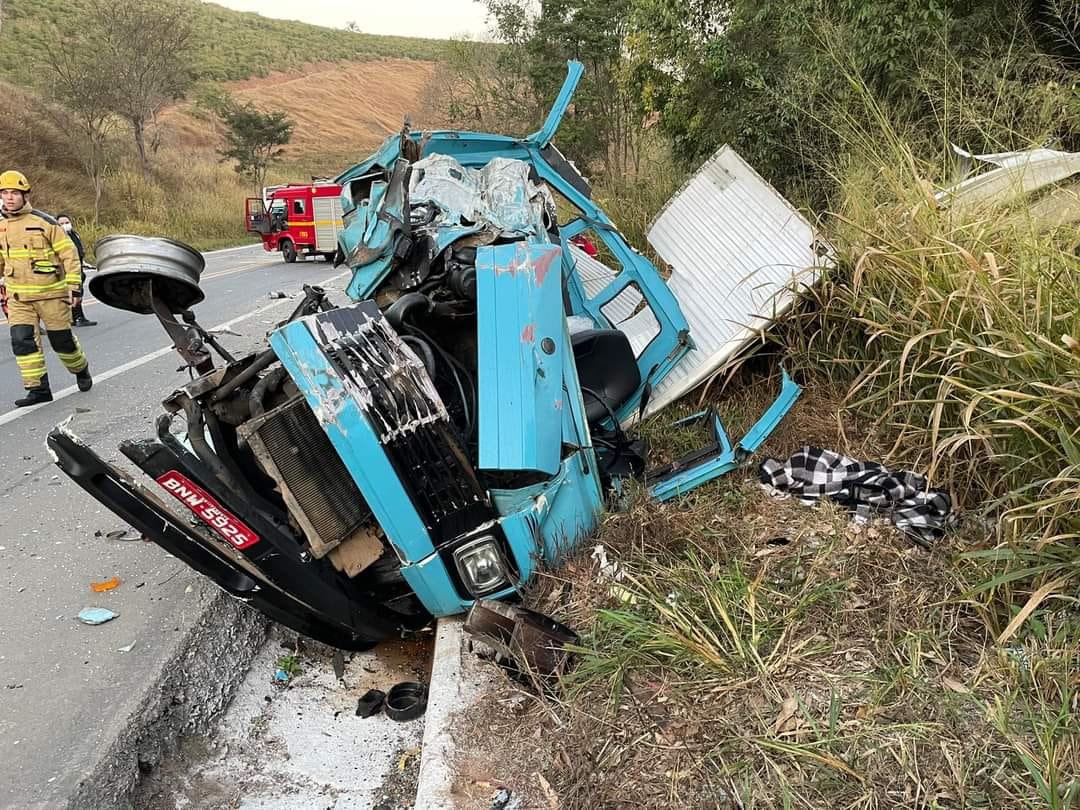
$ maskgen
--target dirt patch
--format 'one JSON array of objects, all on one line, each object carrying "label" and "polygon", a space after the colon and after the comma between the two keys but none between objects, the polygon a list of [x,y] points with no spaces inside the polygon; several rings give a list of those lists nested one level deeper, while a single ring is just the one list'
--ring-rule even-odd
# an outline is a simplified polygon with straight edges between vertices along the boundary
[{"label": "dirt patch", "polygon": [[[289,158],[326,155],[354,155],[357,159],[371,151],[389,134],[400,130],[405,117],[410,116],[415,126],[423,126],[439,119],[430,89],[438,69],[438,63],[405,59],[384,59],[359,62],[314,63],[297,72],[283,73],[226,84],[223,88],[239,101],[250,102],[262,110],[285,110],[296,125],[292,140],[285,150]],[[216,148],[221,140],[219,125],[185,105],[165,112],[161,118],[176,146],[191,149]]]},{"label": "dirt patch", "polygon": [[416,802],[421,750],[420,745],[406,748],[399,748],[392,757],[393,765],[376,794],[378,802],[372,806],[372,810],[412,810]]}]

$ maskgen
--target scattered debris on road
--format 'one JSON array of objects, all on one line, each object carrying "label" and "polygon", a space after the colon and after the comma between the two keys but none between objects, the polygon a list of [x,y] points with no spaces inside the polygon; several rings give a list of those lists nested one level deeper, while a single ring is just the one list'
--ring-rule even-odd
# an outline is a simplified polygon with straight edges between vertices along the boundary
[{"label": "scattered debris on road", "polygon": [[397,722],[405,722],[416,719],[423,715],[427,705],[428,687],[424,684],[417,682],[402,682],[393,686],[385,696],[383,710],[387,717]]},{"label": "scattered debris on road", "polygon": [[125,529],[121,530],[114,530],[106,532],[102,535],[100,531],[95,532],[95,536],[100,536],[104,536],[106,540],[113,541],[120,541],[129,542],[144,539],[142,535],[130,529]]},{"label": "scattered debris on road", "polygon": [[[346,653],[344,679],[338,678],[333,668],[333,649],[306,640],[297,653],[294,635],[275,629],[257,654],[232,703],[208,733],[183,739],[178,752],[143,776],[131,806],[156,810],[233,810],[237,807],[266,808],[383,808],[405,810],[414,806],[418,760],[415,754],[405,757],[405,771],[399,770],[404,755],[420,746],[423,723],[398,723],[380,714],[361,721],[353,714],[359,695],[397,683],[428,677],[431,636],[384,642],[376,652]],[[303,672],[294,676],[286,689],[273,686],[266,675],[276,669],[284,651],[278,643],[287,639],[287,649]]]},{"label": "scattered debris on road", "polygon": [[382,709],[386,696],[383,691],[376,689],[371,689],[358,699],[355,715],[365,719],[379,713]]},{"label": "scattered debris on road", "polygon": [[91,591],[98,593],[103,593],[115,589],[122,583],[118,576],[114,576],[103,581],[91,582],[90,586]]},{"label": "scattered debris on road", "polygon": [[94,625],[101,625],[116,618],[118,614],[106,608],[90,607],[81,610],[77,617],[83,624]]}]

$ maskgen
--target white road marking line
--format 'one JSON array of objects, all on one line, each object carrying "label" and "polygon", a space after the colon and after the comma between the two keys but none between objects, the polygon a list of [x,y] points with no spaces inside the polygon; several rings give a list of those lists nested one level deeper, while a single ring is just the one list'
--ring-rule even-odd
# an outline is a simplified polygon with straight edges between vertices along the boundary
[{"label": "white road marking line", "polygon": [[[262,249],[261,243],[251,243],[245,245],[202,252],[203,256],[216,255],[237,252],[243,250],[249,250],[253,248],[258,248]],[[270,252],[264,250],[262,251],[269,254]]]},{"label": "white road marking line", "polygon": [[[174,348],[170,345],[93,376],[95,385],[101,383],[153,361],[174,351]],[[245,314],[208,329],[210,331],[225,329],[261,314],[284,303],[289,303],[295,299],[279,299]],[[37,411],[39,406],[18,408],[0,415],[0,426],[5,425],[23,416]],[[79,391],[76,384],[54,394],[53,402],[63,399]],[[334,281],[347,275],[350,271],[345,271],[322,281],[318,286],[324,287]]]},{"label": "white road marking line", "polygon": [[[201,284],[214,279],[234,275],[252,270],[263,269],[269,265],[262,262],[260,257],[254,257],[251,263],[244,264],[234,267],[224,269],[201,277],[199,283]],[[83,304],[84,308],[95,306],[101,303],[99,300],[92,298],[85,300],[85,295]],[[6,318],[0,317],[0,326],[8,325]],[[230,248],[223,251],[215,251],[218,252],[228,252],[242,249],[244,248]]]}]

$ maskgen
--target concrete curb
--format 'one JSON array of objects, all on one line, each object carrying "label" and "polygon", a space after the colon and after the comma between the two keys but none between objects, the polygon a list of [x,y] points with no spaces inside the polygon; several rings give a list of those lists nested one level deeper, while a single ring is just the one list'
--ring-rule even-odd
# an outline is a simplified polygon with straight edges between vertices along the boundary
[{"label": "concrete curb", "polygon": [[416,810],[453,810],[456,806],[452,793],[454,773],[453,761],[455,746],[451,731],[453,718],[467,699],[464,688],[462,666],[463,616],[452,616],[438,619],[432,666],[415,805]]},{"label": "concrete curb", "polygon": [[143,768],[156,767],[174,748],[182,734],[202,734],[212,721],[227,706],[241,682],[253,656],[265,639],[268,621],[246,605],[208,584],[215,592],[206,597],[201,612],[188,623],[157,678],[148,682],[120,737],[102,742],[97,759],[66,801],[68,810],[106,810],[131,807],[131,797]]}]

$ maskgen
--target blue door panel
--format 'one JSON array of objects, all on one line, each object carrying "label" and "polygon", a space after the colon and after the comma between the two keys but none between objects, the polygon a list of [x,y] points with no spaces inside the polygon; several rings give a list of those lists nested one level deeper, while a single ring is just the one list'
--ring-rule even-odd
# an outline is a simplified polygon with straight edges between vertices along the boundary
[{"label": "blue door panel", "polygon": [[561,248],[556,244],[519,243],[478,248],[476,257],[479,398],[479,468],[495,470],[533,470],[553,475],[559,469],[564,400],[562,373],[565,347],[565,328],[561,292]]}]

